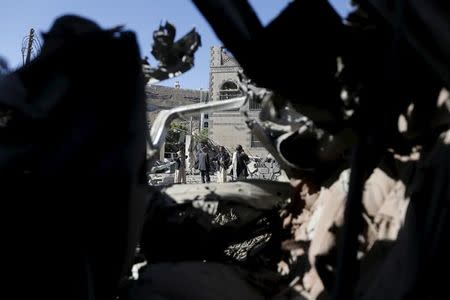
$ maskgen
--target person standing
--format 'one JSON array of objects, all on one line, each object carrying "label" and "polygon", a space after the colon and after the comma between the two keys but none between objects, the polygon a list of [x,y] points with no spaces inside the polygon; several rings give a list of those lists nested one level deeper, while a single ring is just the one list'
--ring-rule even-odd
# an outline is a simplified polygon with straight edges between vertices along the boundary
[{"label": "person standing", "polygon": [[221,146],[219,148],[219,152],[216,158],[218,163],[219,168],[217,176],[217,182],[219,183],[223,183],[227,182],[227,170],[229,167],[231,162],[230,157],[230,156],[226,150],[225,147]]},{"label": "person standing", "polygon": [[176,163],[176,168],[174,176],[174,183],[186,183],[186,165],[185,156],[183,151],[178,151],[177,153],[177,157],[175,161]]},{"label": "person standing", "polygon": [[242,180],[247,178],[248,176],[247,164],[250,160],[248,156],[244,151],[241,145],[237,145],[236,150],[233,154],[233,171],[232,169],[234,179],[237,180]]},{"label": "person standing", "polygon": [[206,179],[206,183],[210,183],[210,174],[209,176],[210,168],[209,156],[208,154],[205,146],[202,146],[200,150],[197,154],[196,161],[196,165],[201,174],[201,179],[202,183],[205,183],[205,177]]}]

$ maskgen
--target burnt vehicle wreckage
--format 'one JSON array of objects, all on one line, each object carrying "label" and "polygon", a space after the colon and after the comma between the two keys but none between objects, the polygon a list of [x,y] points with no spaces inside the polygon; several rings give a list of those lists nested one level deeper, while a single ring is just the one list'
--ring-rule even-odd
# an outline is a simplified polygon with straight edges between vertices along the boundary
[{"label": "burnt vehicle wreckage", "polygon": [[[105,31],[93,22],[76,16],[60,17],[45,36],[41,53],[26,66],[0,76],[0,169],[4,209],[15,223],[3,226],[7,281],[5,295],[11,293],[15,298],[88,299],[308,299],[440,299],[448,295],[445,272],[449,269],[450,207],[450,5],[444,1],[400,0],[396,1],[370,0],[353,1],[354,9],[343,21],[326,0],[293,0],[268,26],[263,26],[246,0],[192,0],[245,71],[240,86],[245,96],[233,99],[185,106],[161,112],[149,132],[146,125],[144,85],[182,74],[194,66],[194,53],[202,42],[194,30],[175,42],[175,27],[167,23],[155,31],[152,53],[160,63],[155,69],[141,59],[134,34],[119,27]],[[171,121],[199,113],[240,108],[248,124],[292,182],[253,180],[220,184],[149,187],[145,173],[152,167]],[[252,120],[246,110],[248,101],[259,101],[263,106],[259,117]],[[260,64],[267,56],[277,60],[272,64]]]}]

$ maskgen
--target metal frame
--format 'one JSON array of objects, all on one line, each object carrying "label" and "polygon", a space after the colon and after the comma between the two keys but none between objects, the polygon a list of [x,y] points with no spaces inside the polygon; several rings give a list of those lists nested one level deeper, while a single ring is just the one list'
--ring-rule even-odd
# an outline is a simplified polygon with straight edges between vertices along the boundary
[{"label": "metal frame", "polygon": [[195,104],[177,107],[169,110],[163,110],[159,113],[150,130],[150,134],[148,144],[147,155],[151,160],[159,151],[164,142],[170,123],[177,118],[184,118],[203,113],[243,108],[247,101],[247,96],[243,96],[236,98],[227,100],[204,103],[197,103]]}]

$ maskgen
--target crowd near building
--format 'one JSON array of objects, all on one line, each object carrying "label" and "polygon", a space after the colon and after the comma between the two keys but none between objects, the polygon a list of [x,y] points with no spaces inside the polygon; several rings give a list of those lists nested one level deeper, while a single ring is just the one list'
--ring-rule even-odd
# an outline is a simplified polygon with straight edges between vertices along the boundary
[{"label": "crowd near building", "polygon": [[[147,109],[149,126],[155,119],[157,114],[160,110],[173,108],[179,106],[202,102],[226,100],[243,95],[238,86],[238,73],[242,70],[237,62],[223,47],[217,46],[213,46],[210,50],[210,77],[208,90],[182,88],[180,83],[176,82],[175,86],[171,87],[152,85],[148,85],[146,90],[147,98]],[[241,115],[238,109],[235,110],[223,111],[199,115],[193,118],[193,123],[194,129],[207,129],[208,136],[215,144],[222,145],[230,151],[233,151],[236,145],[240,143],[250,156],[256,156],[265,157],[267,152],[258,139],[251,132],[245,124],[245,117]],[[250,117],[256,117],[259,113],[261,108],[259,103],[247,103],[249,106],[249,113]]]}]

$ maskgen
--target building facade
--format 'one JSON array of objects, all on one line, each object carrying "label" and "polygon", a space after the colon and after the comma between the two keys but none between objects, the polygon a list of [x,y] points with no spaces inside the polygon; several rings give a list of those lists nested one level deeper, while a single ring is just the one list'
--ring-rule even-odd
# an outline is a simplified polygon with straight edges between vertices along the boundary
[{"label": "building facade", "polygon": [[[253,156],[265,157],[268,152],[263,148],[261,143],[251,132],[248,128],[245,122],[245,117],[240,114],[238,110],[229,111],[215,112],[207,116],[208,133],[210,138],[219,145],[222,145],[232,151],[238,143],[242,145],[246,153]],[[223,47],[213,46],[210,50],[210,74],[209,101],[219,101],[236,97],[243,95],[238,84],[239,81],[238,74],[242,69],[237,62]],[[256,117],[260,111],[260,105],[255,103],[249,103],[250,117]]]}]

